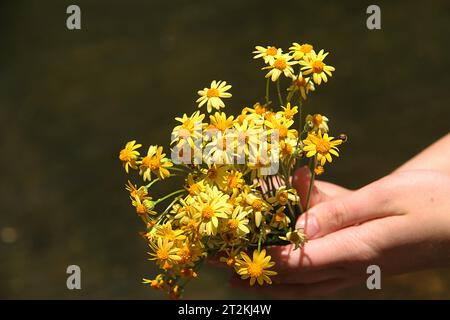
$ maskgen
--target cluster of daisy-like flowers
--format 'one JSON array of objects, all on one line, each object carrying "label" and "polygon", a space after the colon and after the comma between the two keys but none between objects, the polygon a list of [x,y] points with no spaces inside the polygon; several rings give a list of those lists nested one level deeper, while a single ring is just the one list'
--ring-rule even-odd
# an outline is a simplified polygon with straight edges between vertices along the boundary
[{"label": "cluster of daisy-like flowers", "polygon": [[[176,118],[177,124],[172,131],[170,159],[160,146],[150,146],[145,154],[139,152],[142,145],[130,140],[120,152],[119,157],[127,173],[132,169],[143,179],[144,185],[138,186],[129,181],[126,187],[130,195],[131,203],[146,226],[143,236],[149,244],[150,258],[163,271],[152,279],[143,279],[153,288],[167,290],[171,298],[178,298],[189,280],[197,277],[198,270],[206,258],[213,255],[234,270],[243,279],[249,279],[250,285],[272,283],[271,277],[277,274],[272,268],[275,264],[266,253],[265,246],[292,243],[296,249],[302,247],[306,242],[303,230],[294,228],[297,218],[308,208],[310,188],[303,208],[296,190],[292,187],[290,178],[294,170],[301,165],[308,165],[311,171],[311,187],[316,176],[324,173],[324,166],[338,156],[338,146],[347,140],[344,134],[337,139],[329,136],[328,118],[320,114],[309,114],[302,117],[303,105],[309,94],[331,77],[334,68],[325,64],[324,59],[328,54],[321,50],[317,53],[311,45],[294,43],[287,54],[282,49],[271,46],[266,47],[256,46],[255,58],[262,58],[265,64],[262,70],[268,70],[266,87],[265,102],[246,107],[236,116],[228,115],[221,110],[225,105],[223,99],[231,97],[231,86],[224,81],[212,81],[211,85],[199,91],[198,107],[206,106],[208,117],[199,110]],[[156,183],[172,176],[181,176],[184,182],[183,187],[156,200],[151,197],[151,187]],[[276,82],[278,104],[270,100],[271,82]],[[281,75],[285,76],[289,83],[283,94],[279,84]]]}]

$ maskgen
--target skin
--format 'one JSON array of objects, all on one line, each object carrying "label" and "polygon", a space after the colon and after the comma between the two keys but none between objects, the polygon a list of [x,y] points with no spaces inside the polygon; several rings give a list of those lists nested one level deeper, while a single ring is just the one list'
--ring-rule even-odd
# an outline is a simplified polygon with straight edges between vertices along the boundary
[{"label": "skin", "polygon": [[[304,249],[294,250],[293,245],[272,247],[268,248],[268,252],[276,262],[278,276],[273,277],[274,284],[270,286],[256,287],[250,288],[277,298],[305,298],[328,294],[345,287],[365,282],[368,276],[366,272],[368,266],[374,264],[380,266],[383,276],[393,275],[430,268],[450,266],[450,161],[450,134],[447,135],[432,145],[390,174],[357,190],[350,190],[327,182],[317,181],[314,186],[311,201],[311,207],[297,222],[297,227],[304,228],[309,240]],[[308,168],[301,168],[294,174],[293,183],[302,199],[306,198],[310,177]],[[236,278],[231,281],[236,286],[248,288],[248,283]]]}]

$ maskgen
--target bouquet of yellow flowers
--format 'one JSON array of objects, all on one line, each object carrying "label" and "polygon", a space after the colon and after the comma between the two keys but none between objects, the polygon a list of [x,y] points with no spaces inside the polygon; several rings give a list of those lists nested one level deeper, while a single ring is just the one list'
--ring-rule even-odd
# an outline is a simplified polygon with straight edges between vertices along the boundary
[{"label": "bouquet of yellow flowers", "polygon": [[[295,249],[301,248],[307,240],[302,229],[295,229],[296,219],[308,208],[311,189],[316,175],[323,174],[326,163],[339,156],[338,146],[347,140],[345,135],[340,135],[338,139],[329,136],[328,118],[320,114],[309,114],[303,117],[303,106],[309,94],[328,81],[335,69],[324,62],[328,54],[321,50],[317,53],[311,44],[293,43],[288,52],[272,46],[255,48],[255,59],[261,58],[265,65],[261,70],[267,70],[264,103],[258,102],[251,107],[244,107],[238,116],[229,116],[220,109],[225,107],[224,100],[231,97],[231,86],[224,81],[212,81],[210,86],[198,91],[198,108],[205,106],[210,118],[198,111],[175,118],[177,124],[172,131],[170,159],[160,146],[151,145],[145,154],[140,153],[141,144],[131,141],[120,151],[119,157],[127,174],[132,168],[142,177],[145,185],[139,186],[129,181],[126,187],[137,214],[145,224],[146,230],[142,233],[150,248],[149,256],[162,271],[153,279],[145,279],[142,281],[154,288],[166,290],[171,298],[178,298],[189,280],[197,277],[198,269],[209,255],[220,255],[220,261],[232,268],[243,279],[249,279],[250,285],[272,283],[271,276],[278,274],[273,269],[275,264],[266,253],[265,245],[294,244]],[[296,168],[307,164],[311,171],[311,181],[304,209],[296,191],[292,186],[290,177]],[[150,196],[152,185],[174,176],[182,176],[184,183],[180,189],[155,200]],[[289,81],[288,88],[281,89],[280,76],[286,77]],[[271,90],[276,91],[275,102],[271,101]]]}]

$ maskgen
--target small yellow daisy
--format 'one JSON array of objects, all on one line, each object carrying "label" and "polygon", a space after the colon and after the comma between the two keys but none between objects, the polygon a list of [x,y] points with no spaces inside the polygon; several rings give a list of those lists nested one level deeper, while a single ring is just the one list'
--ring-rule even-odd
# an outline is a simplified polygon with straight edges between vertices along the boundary
[{"label": "small yellow daisy", "polygon": [[265,270],[274,266],[276,262],[271,262],[271,257],[266,255],[266,251],[264,248],[260,253],[257,249],[253,251],[253,260],[244,252],[240,252],[241,259],[238,259],[236,262],[237,273],[241,276],[242,279],[246,279],[250,278],[250,285],[253,286],[257,281],[259,285],[263,285],[265,281],[266,282],[271,285],[272,281],[269,276],[277,275],[277,272],[269,270]]},{"label": "small yellow daisy", "polygon": [[154,146],[150,146],[148,150],[147,154],[140,162],[140,170],[139,174],[143,176],[144,181],[151,180],[151,173],[154,173],[158,178],[163,179],[171,175],[168,169],[174,165],[169,158],[165,158],[165,154],[162,147]]},{"label": "small yellow daisy", "polygon": [[256,50],[252,52],[255,54],[254,59],[263,58],[264,62],[267,64],[272,64],[274,61],[276,56],[278,56],[282,54],[282,49],[271,46],[264,47],[262,46],[256,46],[255,48]]},{"label": "small yellow daisy", "polygon": [[303,140],[304,145],[303,150],[307,152],[306,155],[308,157],[312,157],[317,155],[317,159],[321,166],[324,166],[327,161],[331,163],[332,159],[331,155],[338,157],[339,155],[337,146],[343,143],[340,139],[333,140],[333,137],[329,137],[327,133],[322,134],[320,130],[318,133],[309,133],[307,139]]},{"label": "small yellow daisy", "polygon": [[281,74],[284,74],[286,77],[291,78],[294,76],[294,72],[292,66],[292,65],[297,64],[297,61],[290,61],[293,57],[288,54],[282,54],[278,56],[277,56],[275,60],[267,67],[262,68],[265,69],[270,69],[270,71],[266,74],[265,78],[271,78],[272,81],[277,81]]},{"label": "small yellow daisy", "polygon": [[320,50],[320,51],[317,55],[313,50],[307,58],[307,59],[299,61],[300,65],[302,65],[301,69],[304,75],[312,74],[313,80],[317,85],[321,85],[322,79],[325,83],[328,81],[327,74],[330,78],[332,75],[331,71],[335,71],[335,68],[331,66],[325,64],[323,61],[329,53],[324,53],[324,50]]},{"label": "small yellow daisy", "polygon": [[198,93],[201,96],[195,102],[199,103],[198,108],[202,107],[206,102],[208,114],[212,112],[212,107],[218,110],[225,107],[225,105],[221,98],[229,98],[233,95],[227,91],[233,86],[227,85],[226,81],[217,81],[213,80],[211,83],[210,88],[204,88],[203,90],[199,90]]},{"label": "small yellow daisy", "polygon": [[122,162],[126,172],[128,173],[129,171],[129,167],[135,169],[137,168],[136,164],[136,160],[137,160],[140,154],[136,149],[140,148],[143,145],[139,144],[136,144],[136,140],[132,140],[134,141],[130,141],[126,144],[125,148],[120,151],[119,158]]},{"label": "small yellow daisy", "polygon": [[289,48],[290,52],[295,60],[300,60],[302,59],[313,51],[313,46],[309,44],[306,43],[301,45],[298,43],[293,43],[291,47]]}]

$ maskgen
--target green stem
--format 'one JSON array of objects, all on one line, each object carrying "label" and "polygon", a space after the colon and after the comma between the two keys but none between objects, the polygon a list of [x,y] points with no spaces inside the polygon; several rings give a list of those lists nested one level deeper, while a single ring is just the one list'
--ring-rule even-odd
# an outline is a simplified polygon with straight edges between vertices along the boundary
[{"label": "green stem", "polygon": [[269,104],[270,98],[269,88],[270,84],[270,78],[267,78],[266,85],[266,92],[265,99],[266,105]]},{"label": "green stem", "polygon": [[281,94],[280,85],[280,81],[278,78],[277,83],[277,89],[278,97],[280,105],[281,106],[283,106],[283,100]]},{"label": "green stem", "polygon": [[168,170],[170,171],[171,170],[185,173],[189,173],[189,171],[188,171],[184,168],[172,167]]},{"label": "green stem", "polygon": [[178,194],[186,192],[186,190],[185,189],[181,189],[176,191],[175,191],[155,201],[155,205],[169,198]]},{"label": "green stem", "polygon": [[258,252],[262,251],[261,250],[262,242],[262,235],[264,228],[261,228],[264,226],[261,226],[259,237],[258,242]]},{"label": "green stem", "polygon": [[158,178],[152,181],[148,184],[146,186],[147,189],[151,187],[153,184],[161,180],[159,179],[161,178]]},{"label": "green stem", "polygon": [[310,166],[311,176],[310,182],[308,190],[306,202],[306,206],[305,210],[307,211],[309,208],[312,191],[314,185],[315,177],[315,169],[317,161],[317,159],[315,156],[313,161],[314,165],[315,166]]}]

